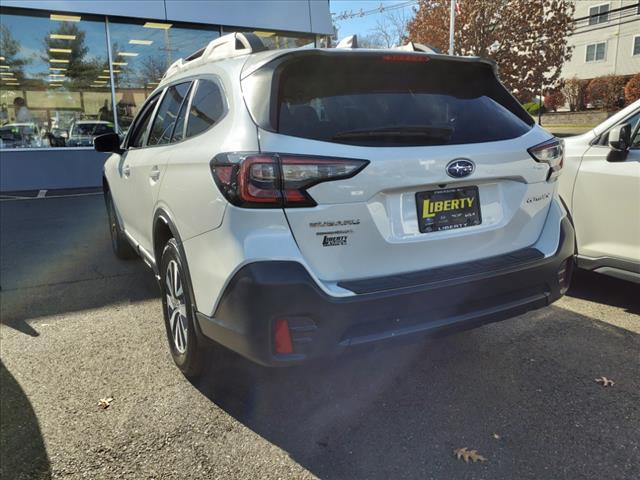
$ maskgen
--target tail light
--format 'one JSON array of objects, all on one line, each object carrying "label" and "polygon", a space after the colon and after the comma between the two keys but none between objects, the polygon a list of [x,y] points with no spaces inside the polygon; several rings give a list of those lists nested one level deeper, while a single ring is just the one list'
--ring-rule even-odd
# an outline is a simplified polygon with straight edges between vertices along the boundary
[{"label": "tail light", "polygon": [[217,186],[228,201],[234,205],[247,208],[304,207],[316,206],[316,203],[307,192],[308,188],[322,182],[340,180],[352,177],[361,171],[369,162],[365,160],[306,156],[283,154],[239,153],[224,153],[216,156],[211,163],[212,173]]},{"label": "tail light", "polygon": [[544,142],[528,149],[529,154],[538,162],[548,164],[550,168],[547,179],[549,180],[558,176],[563,166],[564,156],[564,144],[561,140],[554,138],[554,139]]}]

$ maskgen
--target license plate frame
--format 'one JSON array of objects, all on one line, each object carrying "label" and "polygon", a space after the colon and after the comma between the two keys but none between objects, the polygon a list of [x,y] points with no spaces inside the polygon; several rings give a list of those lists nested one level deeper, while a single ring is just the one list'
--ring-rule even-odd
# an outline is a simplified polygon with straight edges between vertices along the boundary
[{"label": "license plate frame", "polygon": [[416,192],[415,197],[416,201],[418,225],[420,233],[429,233],[464,228],[481,224],[482,220],[479,190],[477,186],[463,186]]}]

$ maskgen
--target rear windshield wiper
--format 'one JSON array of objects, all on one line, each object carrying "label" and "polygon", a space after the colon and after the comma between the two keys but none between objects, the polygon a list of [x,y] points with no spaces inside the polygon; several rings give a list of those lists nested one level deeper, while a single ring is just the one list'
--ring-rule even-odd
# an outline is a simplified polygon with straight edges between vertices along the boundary
[{"label": "rear windshield wiper", "polygon": [[394,127],[387,127],[375,129],[361,129],[342,132],[335,134],[331,139],[336,140],[361,139],[392,138],[413,139],[417,140],[422,139],[448,141],[454,129],[450,127],[418,126],[396,126]]}]

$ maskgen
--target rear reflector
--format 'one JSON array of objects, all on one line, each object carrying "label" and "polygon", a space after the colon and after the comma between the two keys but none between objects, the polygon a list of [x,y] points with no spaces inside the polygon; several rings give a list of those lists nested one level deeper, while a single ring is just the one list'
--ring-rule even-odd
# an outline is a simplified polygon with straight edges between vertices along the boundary
[{"label": "rear reflector", "polygon": [[278,319],[275,323],[274,339],[275,341],[275,352],[279,354],[288,354],[293,353],[292,341],[289,328],[288,321],[283,319]]}]

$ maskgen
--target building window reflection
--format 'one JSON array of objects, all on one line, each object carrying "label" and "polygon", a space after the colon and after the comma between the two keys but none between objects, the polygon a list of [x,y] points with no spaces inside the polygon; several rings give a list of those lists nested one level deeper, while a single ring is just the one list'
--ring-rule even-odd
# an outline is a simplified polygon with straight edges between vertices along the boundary
[{"label": "building window reflection", "polygon": [[167,68],[179,58],[185,58],[219,36],[220,32],[249,31],[258,35],[268,48],[296,48],[314,45],[314,35],[230,27],[150,21],[12,8],[0,8],[0,148],[92,147],[94,136],[109,132],[126,133],[144,101],[157,87]]},{"label": "building window reflection", "polygon": [[81,146],[87,143],[86,138],[80,138],[72,126],[82,122],[103,126],[97,128],[114,128],[110,84],[103,70],[108,68],[105,24],[104,19],[75,15],[50,14],[22,15],[8,10],[0,15],[0,111],[0,148],[29,148],[71,146]]},{"label": "building window reflection", "polygon": [[157,86],[168,67],[177,59],[186,57],[213,39],[219,37],[219,28],[214,26],[192,26],[188,28],[169,23],[149,22],[141,21],[133,23],[110,20],[109,25],[113,63],[118,124],[122,132],[126,132],[144,101]]},{"label": "building window reflection", "polygon": [[223,34],[234,32],[250,32],[256,34],[268,49],[282,49],[308,47],[313,47],[315,44],[315,37],[309,34],[280,32],[242,28],[223,27]]}]

